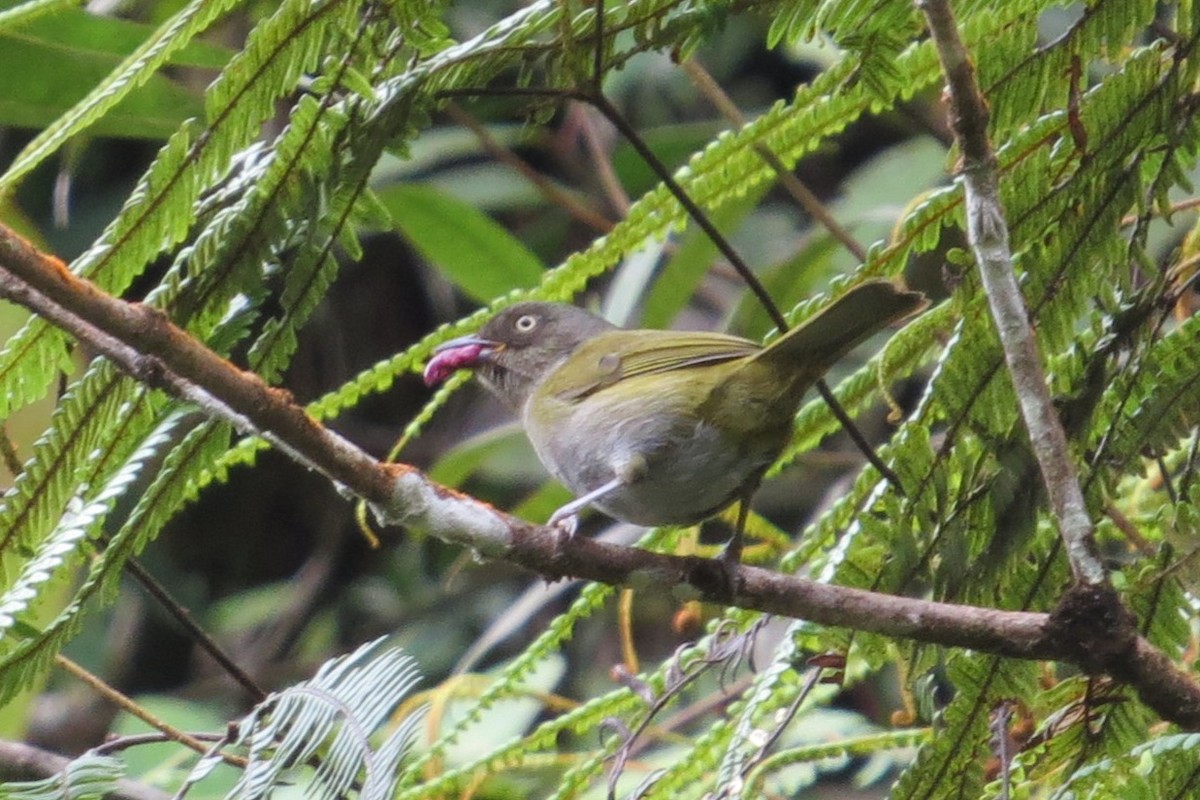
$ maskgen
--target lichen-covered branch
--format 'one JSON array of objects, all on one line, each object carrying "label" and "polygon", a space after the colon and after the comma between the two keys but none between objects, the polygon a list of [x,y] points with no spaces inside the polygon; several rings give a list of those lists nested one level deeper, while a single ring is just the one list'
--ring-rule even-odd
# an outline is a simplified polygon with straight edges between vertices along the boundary
[{"label": "lichen-covered branch", "polygon": [[1009,244],[1008,228],[1000,198],[995,154],[988,138],[988,108],[976,81],[974,67],[958,32],[956,22],[947,0],[916,0],[917,7],[924,13],[946,77],[952,125],[961,150],[968,239],[979,266],[982,281],[1022,413],[1049,498],[1051,511],[1064,541],[1070,566],[1077,582],[1094,586],[1107,584],[1107,576],[1096,547],[1093,525],[1088,515],[1077,473],[1072,463],[1064,429],[1051,400],[1028,313],[1017,282]]}]

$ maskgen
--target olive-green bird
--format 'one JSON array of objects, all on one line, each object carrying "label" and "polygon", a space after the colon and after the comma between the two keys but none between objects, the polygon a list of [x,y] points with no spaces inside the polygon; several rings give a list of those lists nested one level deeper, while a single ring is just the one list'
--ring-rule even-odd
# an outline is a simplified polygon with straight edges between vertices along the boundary
[{"label": "olive-green bird", "polygon": [[806,391],[845,353],[880,329],[925,307],[925,297],[880,279],[856,286],[819,313],[766,346],[720,333],[621,329],[582,309],[558,303],[524,302],[502,310],[476,334],[440,345],[425,371],[426,384],[440,383],[458,368],[468,368],[519,417],[539,457],[549,472],[578,496],[553,514],[549,523],[573,534],[579,510],[591,505],[617,519],[645,526],[694,524],[741,500],[738,526],[722,558],[738,561],[747,506],[763,475],[789,439],[793,418]]}]

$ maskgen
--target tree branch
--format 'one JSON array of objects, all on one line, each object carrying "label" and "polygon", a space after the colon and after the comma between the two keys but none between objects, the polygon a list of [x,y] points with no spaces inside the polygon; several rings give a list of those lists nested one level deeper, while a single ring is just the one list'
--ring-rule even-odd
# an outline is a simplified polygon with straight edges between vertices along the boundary
[{"label": "tree branch", "polygon": [[[146,359],[152,359],[154,384],[186,400],[210,398],[205,411],[251,427],[283,446],[286,453],[369,501],[379,519],[471,548],[483,556],[515,563],[551,579],[569,576],[644,589],[665,588],[679,599],[696,599],[923,642],[1022,659],[1057,659],[1096,669],[1095,659],[1062,636],[1073,622],[1038,613],[1004,611],[902,597],[825,584],[741,564],[733,570],[711,559],[660,554],[577,537],[563,544],[557,530],[527,523],[456,491],[437,485],[412,466],[380,463],[350,443],[321,427],[283,391],[270,388],[257,376],[239,369],[172,324],[163,314],[108,296],[0,225],[0,295],[21,304],[80,337],[136,379],[147,380]],[[1134,660],[1104,660],[1103,667],[1133,685],[1157,714],[1186,728],[1200,729],[1200,686],[1145,640],[1138,638],[1125,652]]]},{"label": "tree branch", "polygon": [[1090,586],[1108,585],[1108,579],[1096,546],[1094,533],[1076,471],[1070,459],[1066,436],[1049,394],[1029,316],[1014,271],[1006,221],[1000,197],[996,161],[987,133],[989,111],[976,81],[974,68],[959,34],[948,0],[916,0],[917,7],[924,13],[946,76],[953,128],[962,153],[968,239],[979,266],[981,277],[1029,437],[1076,582]]},{"label": "tree branch", "polygon": [[174,325],[162,311],[143,304],[123,301],[112,297],[70,272],[60,260],[44,256],[12,231],[0,225],[0,296],[16,302],[96,348],[132,377],[195,404],[210,415],[224,418],[246,433],[260,433],[293,458],[341,484],[351,486],[366,499],[376,501],[390,496],[386,477],[375,470],[377,462],[354,445],[313,420],[285,390],[269,386],[254,373],[241,370]]}]

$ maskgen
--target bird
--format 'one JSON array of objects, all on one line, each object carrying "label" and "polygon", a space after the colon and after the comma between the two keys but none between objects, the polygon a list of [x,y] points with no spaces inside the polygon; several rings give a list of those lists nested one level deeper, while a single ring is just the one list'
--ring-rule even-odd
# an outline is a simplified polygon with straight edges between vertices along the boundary
[{"label": "bird", "polygon": [[583,309],[568,304],[524,301],[499,311],[476,333],[439,345],[423,373],[427,385],[438,385],[459,369],[468,369],[518,417],[543,466],[577,496],[552,514],[548,523],[570,538],[575,532],[580,511],[591,506],[619,520],[645,526],[693,525],[740,501],[735,533],[719,557],[729,563],[741,562],[742,536],[750,502],[763,476],[789,441],[793,419],[807,390],[843,355],[877,331],[926,307],[925,296],[882,279],[859,283],[809,319],[765,345],[744,338],[715,332],[620,328]]}]

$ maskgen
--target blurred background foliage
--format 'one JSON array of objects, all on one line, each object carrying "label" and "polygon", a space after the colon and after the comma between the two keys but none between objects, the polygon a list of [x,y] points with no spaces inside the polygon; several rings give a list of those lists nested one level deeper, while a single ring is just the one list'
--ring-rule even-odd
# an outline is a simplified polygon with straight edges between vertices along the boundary
[{"label": "blurred background foliage", "polygon": [[[320,662],[383,634],[417,659],[434,729],[450,727],[488,686],[484,676],[512,663],[573,603],[601,608],[570,623],[572,632],[553,657],[541,658],[523,693],[500,701],[422,773],[469,763],[548,719],[619,688],[643,664],[664,665],[680,646],[696,640],[719,611],[655,596],[611,594],[570,582],[548,585],[505,564],[482,563],[443,543],[388,530],[376,549],[359,533],[352,509],[325,481],[272,452],[262,452],[254,465],[203,489],[140,555],[140,561],[261,686],[278,688],[309,676]],[[450,322],[514,290],[536,288],[544,274],[610,231],[637,199],[660,184],[652,169],[598,112],[582,103],[484,93],[435,107],[415,138],[402,137],[373,164],[369,183],[383,213],[359,220],[339,273],[302,329],[282,383],[302,402],[315,401]],[[0,220],[69,262],[86,252],[120,211],[166,138],[187,119],[204,114],[206,88],[276,8],[275,2],[233,3],[205,35],[174,51],[143,84],[0,195]],[[819,75],[863,57],[874,44],[781,34],[790,4],[714,4],[702,25],[690,19],[685,53],[664,44],[614,46],[630,55],[604,77],[604,91],[672,172],[732,128],[680,59],[700,64],[747,118],[754,119]],[[955,159],[937,84],[926,85],[834,125],[792,170],[862,247],[878,247],[931,191],[947,186]],[[820,686],[802,724],[787,728],[783,744],[799,757],[769,774],[772,795],[832,798],[881,797],[929,731],[921,724],[870,747],[870,736],[929,717],[946,699],[946,674],[926,658],[924,679],[880,662],[881,648],[849,668],[845,687]],[[53,3],[17,25],[0,25],[0,164],[7,165],[186,4],[180,0]],[[246,710],[249,700],[140,586],[126,579],[114,601],[96,608],[62,652],[183,730],[215,731]],[[725,329],[758,339],[771,333],[770,321],[703,233],[692,225],[626,253],[621,265],[590,282],[578,301],[626,325]],[[544,519],[567,495],[547,478],[520,432],[495,403],[469,385],[454,394],[398,455],[444,482],[531,519]],[[713,210],[712,218],[787,311],[859,268],[863,260],[807,214],[781,186],[763,182]],[[72,754],[142,727],[66,674],[53,669],[0,709],[0,735]],[[765,487],[756,505],[763,560],[850,487],[863,459],[841,434],[806,452]],[[630,766],[625,792],[654,769],[676,764],[703,735],[711,715],[745,701],[747,671],[704,677]],[[331,424],[381,458],[432,397],[413,371],[381,391],[361,395]],[[486,781],[443,784],[481,796],[549,796],[604,737],[577,738],[575,756],[523,760],[518,768],[488,767]],[[57,393],[82,375],[89,355],[76,349],[55,393],[17,409],[3,422],[12,453],[1,470],[6,487],[49,423]],[[940,301],[960,281],[950,250],[963,244],[953,228],[904,264],[906,281]],[[466,42],[524,6],[499,0],[439,5],[445,41]],[[176,746],[130,748],[126,772],[156,785],[174,786],[188,762]],[[1033,3],[1037,40],[1020,40],[1028,52],[1078,31],[1084,4]],[[1147,228],[1141,246],[1150,259],[1165,259],[1193,219],[1185,212]],[[790,636],[802,663],[803,636],[775,622],[754,639],[760,664],[777,664]],[[1172,16],[1164,10],[1096,65],[1095,81],[1120,68],[1120,58]],[[891,400],[903,414],[915,409],[929,372],[918,368],[891,388]],[[869,439],[881,442],[892,428],[884,402],[863,400],[859,422]],[[164,254],[135,277],[123,296],[142,298],[158,287],[172,260]],[[705,529],[675,538],[675,549],[708,552],[724,533]],[[70,598],[75,585],[67,580],[40,607],[47,622]],[[277,136],[287,123],[290,99],[262,124],[262,140]],[[879,341],[835,369],[830,384],[859,371]],[[864,16],[867,4],[796,3],[797,7]],[[630,539],[635,533],[593,517],[586,532]],[[4,304],[0,322],[6,338],[25,322],[23,312]],[[886,67],[863,59],[844,85],[867,80]],[[832,741],[869,743],[861,748],[814,749]],[[295,95],[329,91],[302,79]],[[497,76],[500,86],[527,77],[515,71]],[[962,3],[964,14],[984,14],[986,4]],[[220,795],[230,782],[192,790]],[[929,796],[948,796],[945,780]]]}]

